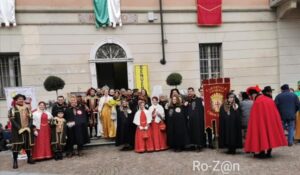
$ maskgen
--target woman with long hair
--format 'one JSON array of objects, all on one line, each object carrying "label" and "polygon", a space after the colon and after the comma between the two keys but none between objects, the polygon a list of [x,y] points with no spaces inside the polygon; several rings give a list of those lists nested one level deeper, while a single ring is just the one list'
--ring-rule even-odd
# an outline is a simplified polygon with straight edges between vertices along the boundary
[{"label": "woman with long hair", "polygon": [[42,101],[38,103],[38,109],[34,112],[33,113],[33,124],[35,127],[37,132],[35,142],[33,149],[32,157],[36,160],[48,159],[53,157],[53,154],[51,148],[51,128],[50,123],[53,118],[53,117],[50,112],[46,111],[46,103]]},{"label": "woman with long hair", "polygon": [[236,96],[232,93],[228,93],[226,99],[224,103],[221,107],[220,110],[220,123],[219,128],[220,126],[219,135],[219,147],[222,148],[228,148],[227,154],[235,154],[237,148],[242,148],[242,133],[241,120],[242,118],[240,110],[238,105],[235,101]]},{"label": "woman with long hair", "polygon": [[183,106],[179,97],[174,95],[171,99],[171,103],[170,103],[168,111],[167,138],[167,142],[169,147],[173,149],[177,152],[183,150],[188,143],[188,138],[187,123],[187,119],[185,113],[185,109]]}]

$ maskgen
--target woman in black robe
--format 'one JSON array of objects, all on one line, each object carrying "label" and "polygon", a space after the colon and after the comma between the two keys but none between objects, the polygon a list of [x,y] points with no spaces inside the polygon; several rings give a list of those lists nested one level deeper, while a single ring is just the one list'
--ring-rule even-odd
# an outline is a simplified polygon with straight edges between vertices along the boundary
[{"label": "woman in black robe", "polygon": [[227,153],[230,154],[235,154],[237,148],[242,148],[242,140],[241,119],[241,113],[238,106],[235,101],[236,96],[232,93],[229,93],[223,105],[221,106],[220,111],[220,116],[219,137],[219,148],[226,148],[228,149]]},{"label": "woman in black robe", "polygon": [[171,103],[169,107],[167,115],[168,119],[167,130],[167,142],[169,147],[173,149],[177,152],[183,150],[188,143],[188,133],[186,124],[187,120],[186,121],[185,109],[182,105],[180,101],[179,96],[173,96],[171,100]]},{"label": "woman in black robe", "polygon": [[133,121],[134,116],[132,111],[129,107],[128,101],[127,101],[125,97],[121,102],[121,106],[117,108],[117,118],[118,122],[117,126],[116,145],[116,146],[123,145],[125,146],[120,150],[122,151],[133,150],[134,148],[134,140],[136,127]]},{"label": "woman in black robe", "polygon": [[67,156],[70,157],[73,155],[73,145],[77,145],[78,156],[81,156],[82,154],[83,145],[90,142],[88,132],[88,127],[87,129],[88,123],[88,115],[84,106],[80,104],[77,103],[77,100],[75,96],[70,97],[70,107],[67,108],[65,117],[67,124],[67,146],[66,144],[67,150]]}]

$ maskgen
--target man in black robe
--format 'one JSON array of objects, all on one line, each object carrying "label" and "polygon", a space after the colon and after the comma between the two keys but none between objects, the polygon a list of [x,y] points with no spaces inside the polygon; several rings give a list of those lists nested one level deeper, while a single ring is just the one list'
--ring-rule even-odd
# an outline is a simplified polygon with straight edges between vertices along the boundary
[{"label": "man in black robe", "polygon": [[67,107],[67,103],[66,105],[65,100],[63,96],[58,96],[57,99],[57,101],[52,108],[52,113],[51,111],[52,116],[57,116],[57,111],[64,111],[64,113]]},{"label": "man in black robe", "polygon": [[188,126],[190,141],[191,146],[197,150],[198,151],[199,151],[205,146],[206,146],[205,140],[204,119],[204,108],[203,104],[202,99],[197,97],[195,94],[194,88],[190,87],[189,89],[188,87],[188,98],[186,102],[184,103],[187,109]]},{"label": "man in black robe", "polygon": [[13,155],[13,169],[17,169],[18,167],[18,161],[17,163],[18,154],[21,149],[25,149],[28,159],[27,158],[27,163],[31,164],[35,163],[32,158],[31,151],[32,147],[34,144],[34,129],[31,111],[28,109],[24,103],[24,101],[26,98],[23,94],[19,94],[14,97],[14,99],[15,105],[9,110],[8,115],[10,121],[12,125],[12,140],[11,140]]},{"label": "man in black robe", "polygon": [[88,123],[88,117],[85,106],[78,104],[75,96],[70,97],[70,107],[67,108],[65,112],[65,117],[67,124],[68,129],[67,130],[67,156],[70,157],[73,155],[73,147],[76,143],[77,146],[78,156],[82,156],[82,151],[83,145],[90,142],[88,134],[88,127],[87,129]]}]

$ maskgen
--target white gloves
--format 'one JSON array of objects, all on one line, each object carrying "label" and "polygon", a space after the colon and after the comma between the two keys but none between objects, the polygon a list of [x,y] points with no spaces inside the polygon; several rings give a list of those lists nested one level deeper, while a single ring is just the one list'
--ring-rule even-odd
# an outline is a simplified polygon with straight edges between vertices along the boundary
[{"label": "white gloves", "polygon": [[73,128],[71,127],[75,126],[75,122],[74,121],[72,122],[68,122],[67,125],[69,128]]},{"label": "white gloves", "polygon": [[36,130],[35,129],[34,134],[37,138],[38,134],[38,131]]}]

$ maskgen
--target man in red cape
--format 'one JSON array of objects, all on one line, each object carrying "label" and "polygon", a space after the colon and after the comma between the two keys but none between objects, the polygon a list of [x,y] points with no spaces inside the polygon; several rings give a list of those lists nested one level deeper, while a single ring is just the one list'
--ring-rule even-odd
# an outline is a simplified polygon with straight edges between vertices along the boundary
[{"label": "man in red cape", "polygon": [[261,158],[270,158],[272,149],[278,147],[283,146],[287,146],[287,140],[285,136],[282,124],[279,113],[273,100],[265,96],[260,94],[261,89],[258,86],[254,87],[248,87],[247,92],[254,101],[250,114],[246,138],[244,149],[245,152],[249,152],[254,153],[254,157]]}]

